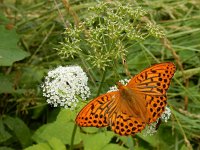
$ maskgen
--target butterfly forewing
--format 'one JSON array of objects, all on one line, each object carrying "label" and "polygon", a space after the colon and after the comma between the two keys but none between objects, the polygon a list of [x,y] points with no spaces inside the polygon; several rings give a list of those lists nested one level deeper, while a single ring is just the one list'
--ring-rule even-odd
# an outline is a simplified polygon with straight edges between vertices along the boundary
[{"label": "butterfly forewing", "polygon": [[171,79],[173,76],[176,70],[176,68],[174,64],[170,62],[166,62],[168,63],[163,63],[157,64],[151,67],[146,69],[137,75],[133,77],[127,85],[129,87],[133,89],[133,92],[139,93],[143,94],[145,99],[147,102],[147,107],[146,105],[148,117],[148,123],[151,123],[156,121],[161,115],[164,112],[166,104],[167,104],[166,99],[167,101],[166,93],[169,87]]},{"label": "butterfly forewing", "polygon": [[174,64],[170,62],[165,62],[167,63],[162,63],[154,65],[151,67],[144,70],[140,73],[132,78],[128,84],[127,83],[127,87],[129,87],[133,89],[137,92],[143,93],[147,95],[164,95],[169,87],[170,82],[175,72],[176,68]]},{"label": "butterfly forewing", "polygon": [[86,105],[79,113],[76,118],[76,122],[79,126],[90,127],[88,126],[99,127],[104,127],[109,125],[109,120],[108,113],[109,115],[108,111],[112,109],[111,107],[114,107],[115,97],[119,95],[118,94],[117,92],[111,92],[104,94],[96,98]]}]

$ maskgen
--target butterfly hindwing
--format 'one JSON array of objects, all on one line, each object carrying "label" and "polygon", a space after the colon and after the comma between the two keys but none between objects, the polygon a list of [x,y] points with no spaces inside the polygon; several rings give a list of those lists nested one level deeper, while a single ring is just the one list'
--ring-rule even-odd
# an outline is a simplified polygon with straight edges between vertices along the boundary
[{"label": "butterfly hindwing", "polygon": [[110,104],[115,101],[114,97],[116,96],[117,92],[111,92],[101,95],[93,100],[84,107],[79,113],[76,118],[76,122],[79,126],[88,127],[104,127],[109,125],[108,112],[110,108],[108,107],[111,107]]},{"label": "butterfly hindwing", "polygon": [[121,135],[135,135],[135,133],[139,132],[144,129],[145,125],[144,121],[143,123],[141,119],[142,118],[137,118],[124,113],[118,113],[120,112],[113,114],[111,120],[111,127],[114,132]]},{"label": "butterfly hindwing", "polygon": [[167,101],[167,99],[166,95],[156,96],[151,96],[153,95],[149,96],[147,94],[146,98],[147,96],[147,99],[152,99],[150,100],[149,101],[147,107],[147,111],[148,117],[147,115],[148,119],[148,123],[150,123],[155,122],[160,116],[161,118],[162,113],[165,111],[165,107],[167,103],[166,99]]}]

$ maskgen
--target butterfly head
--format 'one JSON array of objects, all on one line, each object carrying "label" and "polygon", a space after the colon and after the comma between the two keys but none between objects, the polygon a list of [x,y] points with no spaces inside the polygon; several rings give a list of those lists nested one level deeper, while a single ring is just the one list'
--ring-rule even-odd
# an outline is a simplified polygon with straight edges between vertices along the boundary
[{"label": "butterfly head", "polygon": [[131,98],[133,91],[132,90],[125,85],[124,86],[121,82],[117,82],[117,86],[121,96],[126,98],[125,99],[128,97],[126,96],[130,96]]},{"label": "butterfly head", "polygon": [[120,89],[124,89],[126,87],[120,82],[115,83],[117,84],[117,88]]}]

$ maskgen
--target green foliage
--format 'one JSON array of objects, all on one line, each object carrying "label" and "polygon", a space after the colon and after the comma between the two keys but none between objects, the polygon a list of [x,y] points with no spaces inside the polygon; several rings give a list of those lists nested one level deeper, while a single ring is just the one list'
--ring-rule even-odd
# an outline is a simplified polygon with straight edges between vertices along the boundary
[{"label": "green foliage", "polygon": [[[113,1],[109,3],[99,3],[90,0],[84,1],[69,1],[70,5],[66,5],[60,1],[47,1],[37,0],[39,1],[28,0],[30,1],[4,1],[0,2],[3,14],[0,12],[0,63],[1,67],[0,76],[0,92],[1,96],[0,105],[0,150],[7,150],[20,149],[33,150],[42,149],[46,150],[51,149],[59,150],[70,149],[100,150],[119,149],[141,150],[150,149],[179,149],[183,150],[188,149],[199,149],[200,129],[200,57],[200,48],[199,44],[200,38],[200,4],[199,0],[187,1],[182,0],[178,1],[159,0],[135,1]],[[109,87],[122,78],[127,78],[125,72],[126,64],[121,63],[122,59],[126,60],[127,68],[132,75],[138,73],[143,69],[157,62],[171,61],[175,63],[177,67],[177,71],[174,77],[168,93],[168,103],[172,110],[171,121],[160,125],[156,134],[152,136],[146,137],[139,133],[133,137],[122,137],[117,135],[105,128],[80,128],[75,126],[74,120],[79,110],[60,110],[47,105],[40,88],[43,78],[47,71],[61,65],[70,65],[79,64],[86,72],[89,78],[89,84],[92,94],[91,99],[98,95],[107,91]],[[80,109],[86,103],[80,103],[79,108]],[[171,44],[165,42],[167,38]]]},{"label": "green foliage", "polygon": [[26,124],[20,119],[19,118],[15,118],[7,116],[4,116],[0,121],[0,143],[4,143],[11,144],[12,139],[13,139],[18,142],[23,148],[28,146],[32,144],[31,135],[30,131]]},{"label": "green foliage", "polygon": [[[92,136],[90,135],[83,135],[83,143],[85,148],[89,150],[91,149],[92,150],[92,149],[95,150],[100,150],[105,148],[106,150],[107,145],[108,147],[109,142],[113,136],[115,134],[112,132],[107,132],[105,133],[98,133]],[[94,146],[91,146],[92,145]]]},{"label": "green foliage", "polygon": [[7,116],[3,119],[4,124],[9,128],[9,129],[16,137],[19,141],[22,146],[22,147],[26,147],[32,143],[30,130],[29,129],[25,123],[20,119],[18,118],[14,118]]},{"label": "green foliage", "polygon": [[[23,59],[28,56],[29,56],[29,53],[26,52],[21,49],[17,46],[17,42],[19,41],[19,37],[14,29],[13,30],[9,30],[5,28],[5,26],[0,24],[0,34],[1,32],[0,41],[0,66],[10,66],[15,62]],[[0,13],[0,18],[4,18],[4,17],[2,13]],[[6,20],[5,18],[4,20]]]},{"label": "green foliage", "polygon": [[0,89],[0,93],[10,93],[14,92],[13,85],[11,81],[11,77],[9,76],[5,76],[7,75],[0,74],[0,82],[1,84]]},{"label": "green foliage", "polygon": [[[47,124],[42,126],[34,133],[33,137],[34,141],[35,141],[38,143],[44,142],[53,138],[55,138],[60,139],[63,144],[70,144],[71,142],[71,137],[74,126],[74,121],[73,121],[75,117],[75,113],[71,112],[73,111],[67,110],[66,109],[61,111],[60,112],[55,122]],[[80,132],[77,132],[76,136],[75,137],[75,144],[79,143],[81,140],[80,136]]]},{"label": "green foliage", "polygon": [[48,140],[44,143],[40,143],[36,145],[34,145],[25,149],[26,150],[53,150],[51,149],[56,150],[66,150],[65,146],[59,139],[52,137],[52,138]]},{"label": "green foliage", "polygon": [[[74,121],[73,121],[76,115],[76,113],[71,111],[71,110],[62,109],[59,113],[56,120],[52,123],[49,123],[40,127],[34,134],[32,137],[33,139],[37,144],[33,146],[26,148],[26,150],[36,150],[42,148],[45,150],[52,149],[65,149],[64,145],[68,145],[68,147],[71,143],[72,138],[71,136],[75,126]],[[112,147],[121,150],[126,149],[121,146],[117,146],[116,144],[109,144],[109,143],[114,135],[114,133],[112,132],[99,132],[94,128],[89,128],[85,131],[92,134],[85,134],[81,133],[79,129],[76,130],[76,136],[75,134],[74,144],[79,144],[82,140],[84,147],[88,150],[99,150],[103,149],[107,150]],[[97,131],[97,134],[94,134],[94,131]]]},{"label": "green foliage", "polygon": [[0,143],[2,143],[6,141],[12,137],[12,135],[7,131],[6,131],[3,123],[1,119],[0,126],[0,141],[1,139]]}]

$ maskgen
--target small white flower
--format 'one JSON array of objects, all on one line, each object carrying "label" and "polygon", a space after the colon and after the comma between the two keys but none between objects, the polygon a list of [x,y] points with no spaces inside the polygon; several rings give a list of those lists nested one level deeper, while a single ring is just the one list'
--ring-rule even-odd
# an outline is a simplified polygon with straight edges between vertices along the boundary
[{"label": "small white flower", "polygon": [[84,100],[89,97],[90,93],[90,89],[87,85],[88,78],[85,73],[86,72],[83,72],[82,68],[78,66],[71,66],[63,67],[61,66],[57,68],[48,72],[48,74],[45,78],[45,82],[41,85],[43,93],[43,96],[47,98],[47,103],[50,104],[55,107],[61,106],[65,108],[67,108],[74,109],[76,106],[78,101],[79,101],[77,97],[79,97],[83,99]]},{"label": "small white flower", "polygon": [[159,121],[159,119],[160,119],[165,122],[167,122],[169,119],[171,115],[171,111],[169,107],[168,108],[166,105],[165,110],[162,114],[161,117],[157,119],[157,121],[146,126],[145,131],[144,130],[143,135],[148,136],[146,135],[150,135],[150,136],[156,133],[157,132],[156,127],[156,126]]},{"label": "small white flower", "polygon": [[160,118],[165,122],[167,122],[169,119],[171,115],[171,111],[169,107],[167,107],[166,105],[165,110],[162,114]]},{"label": "small white flower", "polygon": [[[124,85],[128,85],[126,84],[131,80],[129,79],[123,79],[118,81]],[[118,89],[116,85],[115,85],[111,87],[110,88],[108,92],[117,91],[118,91]]]},{"label": "small white flower", "polygon": [[155,134],[157,132],[156,127],[156,126],[158,122],[158,119],[157,121],[152,123],[149,125],[147,125],[143,132],[142,132],[144,136],[149,136],[147,135],[151,136]]}]

